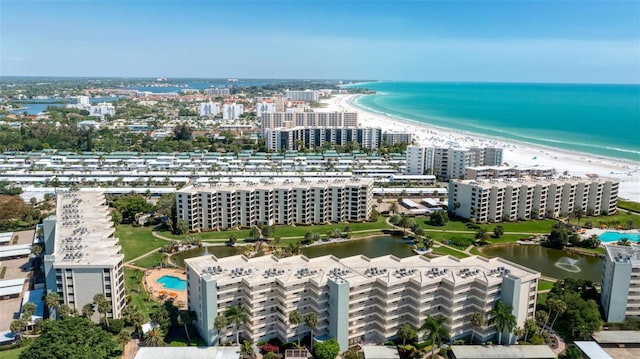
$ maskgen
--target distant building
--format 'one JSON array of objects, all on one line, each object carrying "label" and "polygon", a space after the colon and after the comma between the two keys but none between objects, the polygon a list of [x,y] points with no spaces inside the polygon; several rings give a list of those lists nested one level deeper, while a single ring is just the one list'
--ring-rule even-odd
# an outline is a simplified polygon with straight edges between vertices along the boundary
[{"label": "distant building", "polygon": [[622,322],[629,318],[640,319],[640,248],[623,246],[606,245],[603,275],[602,280],[602,287],[601,300],[606,322]]},{"label": "distant building", "polygon": [[409,133],[391,132],[384,132],[382,138],[383,136],[383,142],[389,145],[404,144],[408,144],[412,143],[413,139],[413,134]]},{"label": "distant building", "polygon": [[[82,311],[83,306],[92,302],[95,294],[103,294],[110,305],[111,309],[106,315],[110,318],[119,318],[126,304],[125,296],[123,261],[124,257],[112,222],[104,194],[99,192],[64,192],[57,195],[56,215],[43,220],[45,244],[44,269],[45,273],[47,292],[55,292],[59,294],[62,302],[70,306],[72,310]],[[93,319],[98,320],[100,315],[96,310]]]},{"label": "distant building", "polygon": [[530,177],[553,177],[555,174],[555,169],[548,167],[526,167],[504,166],[477,166],[475,167],[467,167],[465,173],[464,179],[467,180],[496,179]]},{"label": "distant building", "polygon": [[468,167],[483,166],[499,166],[502,162],[502,149],[493,147],[477,148],[437,147],[423,146],[411,146],[411,150],[407,149],[407,164],[411,163],[411,166],[407,165],[407,174],[422,174],[422,173],[433,174],[445,179],[460,179],[464,177]]},{"label": "distant building", "polygon": [[74,108],[82,110],[89,112],[89,116],[98,117],[102,118],[106,116],[114,116],[116,112],[114,106],[110,103],[102,103],[90,104],[85,102],[88,97],[84,96],[79,96],[78,104],[70,104],[65,107],[70,108]]},{"label": "distant building", "polygon": [[421,175],[430,173],[432,169],[433,163],[433,148],[423,146],[419,146],[409,145],[406,149],[406,173],[412,175]]},{"label": "distant building", "polygon": [[256,225],[305,224],[365,220],[369,219],[372,211],[372,202],[373,180],[368,178],[347,180],[334,178],[311,178],[300,180],[284,179],[286,180],[218,184],[214,186],[202,185],[186,187],[176,192],[177,219],[187,221],[190,231],[203,230],[226,229],[238,227],[248,227]]},{"label": "distant building", "polygon": [[204,90],[204,94],[220,97],[229,96],[231,91],[227,88],[209,88]]},{"label": "distant building", "polygon": [[283,128],[306,127],[325,127],[329,128],[340,127],[357,127],[358,123],[358,117],[357,112],[270,112],[265,112],[260,115],[261,122],[261,126],[263,133],[268,129]]},{"label": "distant building", "polygon": [[218,115],[220,112],[220,104],[215,102],[208,102],[204,103],[200,103],[199,108],[199,113],[200,117],[212,117]]},{"label": "distant building", "polygon": [[90,97],[88,96],[77,96],[76,99],[76,103],[83,106],[90,105]]},{"label": "distant building", "polygon": [[273,102],[258,102],[256,105],[256,115],[257,117],[261,117],[263,113],[271,113],[276,112],[276,104]]},{"label": "distant building", "polygon": [[[448,256],[429,259],[423,256],[400,258],[391,255],[373,258],[360,255],[339,259],[333,256],[310,258],[299,256],[280,258],[269,256],[249,258],[240,255],[223,258],[208,255],[185,260],[187,274],[189,310],[195,311],[197,319],[195,326],[207,345],[234,340],[233,324],[219,332],[214,326],[214,320],[230,306],[240,305],[250,320],[239,328],[240,336],[256,343],[274,338],[287,342],[295,341],[297,336],[296,327],[288,319],[291,312],[297,309],[303,316],[312,312],[318,315],[318,325],[314,332],[314,338],[336,338],[343,352],[350,346],[365,342],[385,342],[396,336],[399,326],[406,323],[419,328],[428,315],[446,317],[443,324],[454,340],[468,337],[475,329],[475,338],[481,341],[493,340],[498,333],[495,325],[491,324],[491,312],[499,299],[511,308],[518,327],[523,327],[525,320],[534,317],[539,273],[499,258],[489,259],[477,256],[460,259]],[[484,315],[484,326],[474,329],[469,318],[475,311]],[[513,343],[515,337],[502,332],[502,343]]]},{"label": "distant building", "polygon": [[302,91],[291,91],[287,90],[284,95],[291,100],[295,101],[318,102],[319,100],[319,91],[306,90]]},{"label": "distant building", "polygon": [[577,209],[581,209],[586,213],[598,214],[603,213],[611,214],[616,213],[619,183],[614,181],[595,178],[565,177],[556,178],[528,178],[484,180],[451,180],[449,187],[449,211],[462,218],[473,219],[478,222],[499,222],[503,220],[541,219],[547,217],[555,218],[561,215],[570,213]]},{"label": "distant building", "polygon": [[231,103],[233,104],[224,104],[222,108],[223,118],[223,120],[233,120],[237,119],[243,114],[244,110],[244,106],[241,104]]},{"label": "distant building", "polygon": [[382,130],[379,128],[362,128],[358,127],[344,128],[338,128],[296,127],[294,128],[286,128],[266,129],[264,136],[266,140],[266,147],[273,151],[286,150],[299,150],[303,148],[311,149],[320,148],[326,143],[343,146],[352,143],[356,143],[363,148],[376,149],[380,147]]},{"label": "distant building", "polygon": [[92,128],[96,130],[100,128],[100,124],[96,121],[92,120],[85,120],[77,123],[77,127],[80,129],[87,130],[91,128]]}]

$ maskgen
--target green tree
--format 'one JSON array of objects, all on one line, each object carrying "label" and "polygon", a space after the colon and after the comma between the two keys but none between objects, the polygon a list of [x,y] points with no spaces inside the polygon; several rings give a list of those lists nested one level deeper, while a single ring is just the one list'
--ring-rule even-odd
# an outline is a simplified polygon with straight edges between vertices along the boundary
[{"label": "green tree", "polygon": [[152,211],[153,207],[147,200],[145,197],[139,194],[132,193],[118,197],[115,201],[114,204],[115,209],[122,213],[123,219],[123,223],[131,223],[135,219],[135,215],[139,213],[147,213]]},{"label": "green tree", "polygon": [[478,229],[475,235],[476,241],[477,239],[479,243],[483,245],[487,243],[489,239],[489,235],[487,229],[483,227]]},{"label": "green tree", "polygon": [[222,315],[218,315],[214,320],[214,326],[218,332],[218,345],[222,344],[221,341],[221,331],[227,327],[227,319],[226,317]]},{"label": "green tree", "polygon": [[398,327],[397,336],[402,339],[402,345],[406,345],[407,340],[414,340],[417,336],[417,329],[409,323],[405,323]]},{"label": "green tree", "polygon": [[435,348],[441,346],[443,341],[449,338],[449,333],[447,329],[444,325],[445,317],[441,316],[433,317],[428,315],[424,323],[418,330],[425,333],[425,340],[431,344],[431,357],[434,358],[435,354]]},{"label": "green tree", "polygon": [[190,345],[190,338],[188,329],[187,325],[192,323],[193,319],[194,321],[195,314],[194,312],[186,310],[181,312],[180,313],[178,317],[178,322],[183,326],[187,339],[187,341]]},{"label": "green tree", "polygon": [[242,306],[243,305],[238,304],[237,306],[231,306],[227,308],[224,314],[228,322],[233,323],[234,325],[236,340],[236,344],[240,345],[239,338],[239,328],[244,325],[249,321],[249,318]]},{"label": "green tree", "polygon": [[[542,325],[540,326],[542,329],[540,332],[545,328],[547,323],[549,319],[549,316],[547,312],[543,310],[537,310],[535,314],[535,318],[537,322]],[[537,329],[535,333],[538,333]]]},{"label": "green tree", "polygon": [[431,213],[430,216],[429,220],[429,224],[433,226],[445,226],[449,219],[446,211],[440,210]]},{"label": "green tree", "polygon": [[49,316],[51,317],[53,313],[54,318],[55,316],[55,311],[59,308],[60,304],[60,297],[58,293],[56,292],[51,292],[47,293],[44,300],[45,304],[49,309]]},{"label": "green tree", "polygon": [[121,350],[118,344],[112,335],[103,330],[88,319],[80,317],[69,317],[62,320],[52,321],[47,320],[42,323],[41,335],[28,347],[21,352],[20,359],[52,359],[111,358],[121,355]]},{"label": "green tree", "polygon": [[174,127],[173,134],[175,139],[179,141],[190,141],[192,138],[193,129],[186,123],[181,123]]},{"label": "green tree", "polygon": [[262,231],[257,226],[253,226],[250,231],[250,236],[255,240],[260,239],[262,236]]},{"label": "green tree", "polygon": [[229,238],[229,242],[231,245],[235,245],[235,242],[236,244],[238,238],[236,234],[231,234]]},{"label": "green tree", "polygon": [[504,229],[501,225],[497,225],[493,230],[494,236],[496,238],[501,238],[504,233]]},{"label": "green tree", "polygon": [[99,293],[93,296],[93,303],[95,307],[99,313],[104,315],[104,319],[107,326],[108,328],[109,326],[109,322],[107,316],[107,312],[108,314],[111,310],[111,305],[104,295],[105,294]]},{"label": "green tree", "polygon": [[531,318],[525,320],[524,327],[525,334],[524,335],[524,341],[527,342],[528,337],[532,334],[536,332],[537,328],[537,323],[535,319]]},{"label": "green tree", "polygon": [[295,326],[295,332],[297,337],[298,347],[300,344],[300,339],[298,331],[300,325],[303,319],[301,314],[297,309],[290,312],[289,317],[289,321],[291,325]]},{"label": "green tree", "polygon": [[177,221],[177,222],[174,229],[174,233],[177,235],[182,235],[189,232],[189,224],[184,220],[181,219]]},{"label": "green tree", "polygon": [[59,315],[60,319],[63,319],[72,315],[72,309],[66,304],[61,304],[59,307]]},{"label": "green tree", "polygon": [[584,357],[580,349],[574,345],[570,345],[565,349],[564,353],[559,356],[560,359],[583,359]]},{"label": "green tree", "polygon": [[91,318],[93,316],[94,312],[94,307],[93,303],[86,303],[82,308],[82,315],[87,318]]},{"label": "green tree", "polygon": [[315,358],[320,359],[335,359],[340,353],[340,347],[338,341],[335,339],[330,339],[324,341],[317,344],[314,350],[314,354]]},{"label": "green tree", "polygon": [[123,329],[118,333],[117,338],[118,343],[124,347],[131,339],[131,337],[132,333],[128,330],[127,329]]},{"label": "green tree", "polygon": [[25,330],[27,325],[27,321],[23,318],[19,318],[11,322],[10,326],[10,330],[14,333],[17,338],[21,338],[21,334]]},{"label": "green tree", "polygon": [[315,328],[318,326],[318,315],[314,312],[309,312],[304,316],[304,320],[305,324],[309,329],[311,334],[310,337],[311,337],[310,344],[311,350],[313,353],[313,345]]},{"label": "green tree", "polygon": [[554,325],[559,315],[563,314],[566,310],[567,309],[567,305],[563,300],[559,299],[552,298],[547,300],[547,305],[549,309],[550,312],[555,312],[555,315],[553,320],[550,325],[549,332],[551,332]]},{"label": "green tree", "polygon": [[111,216],[111,220],[115,223],[113,224],[117,225],[121,224],[123,220],[123,216],[121,212],[116,209],[113,209],[110,214]]},{"label": "green tree", "polygon": [[406,228],[409,228],[415,225],[415,221],[409,217],[403,216],[397,224],[399,226],[403,228],[403,234],[406,235]]},{"label": "green tree", "polygon": [[159,328],[155,327],[150,330],[145,336],[143,341],[145,346],[152,347],[156,347],[163,346],[164,344],[164,338],[162,332]]},{"label": "green tree", "polygon": [[395,201],[391,203],[389,210],[393,215],[397,214],[399,207],[397,201]]},{"label": "green tree", "polygon": [[476,331],[484,326],[484,314],[481,312],[473,312],[470,317],[470,321],[472,328],[472,333],[471,337],[470,344],[473,344],[473,341],[474,335]]},{"label": "green tree", "polygon": [[516,325],[516,319],[512,312],[512,307],[504,305],[503,300],[498,300],[495,307],[490,311],[490,315],[494,316],[490,320],[490,324],[495,325],[498,332],[498,340],[500,346],[505,328],[509,333],[509,337],[511,332]]}]

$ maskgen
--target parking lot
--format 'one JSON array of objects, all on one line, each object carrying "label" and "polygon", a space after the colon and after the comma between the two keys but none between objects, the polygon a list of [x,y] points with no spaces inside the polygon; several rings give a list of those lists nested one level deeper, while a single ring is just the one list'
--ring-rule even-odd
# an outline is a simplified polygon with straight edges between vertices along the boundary
[{"label": "parking lot", "polygon": [[[29,256],[21,258],[13,259],[0,259],[2,264],[2,268],[7,267],[3,280],[17,279],[29,277],[31,269]],[[5,300],[0,299],[0,332],[10,330],[10,325],[12,321],[18,318],[22,297],[22,293],[18,298],[5,299]],[[13,234],[18,236],[18,242],[14,244],[29,244],[33,242],[34,230],[16,232]],[[22,291],[28,290],[28,285],[29,281],[25,281],[25,285]]]}]

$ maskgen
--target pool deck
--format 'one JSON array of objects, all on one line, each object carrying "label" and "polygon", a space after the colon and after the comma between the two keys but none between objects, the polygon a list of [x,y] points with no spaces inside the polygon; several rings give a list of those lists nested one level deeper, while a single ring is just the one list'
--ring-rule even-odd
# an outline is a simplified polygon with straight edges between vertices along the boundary
[{"label": "pool deck", "polygon": [[[640,230],[638,229],[627,230],[617,229],[609,229],[593,228],[591,229],[586,229],[585,233],[583,233],[579,236],[583,239],[589,238],[590,236],[595,234],[599,237],[601,235],[605,232],[617,232],[621,234],[629,234],[640,235]],[[602,242],[605,243],[615,243],[615,241],[611,241],[613,242]]]},{"label": "pool deck", "polygon": [[187,309],[187,290],[176,290],[164,288],[162,284],[158,283],[157,280],[163,276],[174,276],[184,280],[186,280],[186,273],[182,270],[171,268],[159,268],[155,269],[150,269],[146,271],[143,283],[146,290],[152,298],[157,301],[162,301],[173,298],[176,306],[181,309]]}]

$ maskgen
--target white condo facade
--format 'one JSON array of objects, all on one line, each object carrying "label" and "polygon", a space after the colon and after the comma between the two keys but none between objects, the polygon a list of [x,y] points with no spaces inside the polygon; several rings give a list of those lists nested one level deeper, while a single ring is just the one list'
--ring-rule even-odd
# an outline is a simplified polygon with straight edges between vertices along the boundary
[{"label": "white condo facade", "polygon": [[265,129],[264,134],[265,141],[267,148],[273,151],[288,150],[299,150],[303,148],[311,149],[322,148],[325,143],[331,143],[335,145],[346,145],[352,143],[357,143],[361,148],[376,149],[380,147],[382,140],[382,130],[379,128],[357,127],[331,127],[327,128],[319,127],[296,127],[292,128],[285,128]]},{"label": "white condo facade", "polygon": [[285,93],[285,97],[291,100],[296,101],[319,102],[319,96],[320,92],[318,91],[307,90],[301,91],[291,91],[287,90]]},{"label": "white condo facade", "polygon": [[364,220],[368,220],[372,212],[373,180],[368,178],[359,179],[329,178],[319,178],[263,180],[254,182],[250,180],[239,183],[223,183],[189,186],[176,192],[177,219],[186,221],[191,231],[223,229],[258,225],[291,224],[304,224]]},{"label": "white condo facade", "polygon": [[[126,304],[125,297],[123,259],[124,259],[106,201],[103,193],[75,191],[57,194],[57,202],[56,215],[43,220],[45,251],[44,263],[47,292],[56,292],[60,295],[61,301],[77,311],[81,312],[84,305],[92,303],[95,294],[103,294],[112,308],[106,317],[119,318]],[[93,319],[99,319],[100,315],[96,310]]]},{"label": "white condo facade", "polygon": [[[189,309],[196,312],[198,332],[208,345],[215,345],[219,338],[223,343],[232,340],[234,331],[232,325],[218,333],[213,324],[217,315],[222,315],[229,306],[241,306],[249,317],[248,323],[239,328],[240,336],[255,343],[272,338],[279,338],[284,341],[294,341],[298,333],[306,333],[310,330],[303,325],[297,330],[289,321],[289,314],[296,309],[303,315],[313,312],[319,317],[315,337],[331,337],[337,339],[342,350],[362,342],[383,342],[395,336],[400,325],[407,323],[419,327],[428,315],[446,317],[444,324],[454,340],[470,336],[473,329],[470,320],[471,313],[483,312],[485,325],[475,330],[477,340],[491,340],[497,333],[495,326],[490,324],[490,312],[499,299],[512,308],[518,326],[522,327],[525,320],[534,317],[539,273],[499,258],[470,257],[459,259],[447,256],[429,259],[423,256],[413,256],[401,259],[393,256],[370,258],[360,255],[341,259],[331,256],[312,258],[297,256],[280,259],[272,256],[249,258],[238,256],[222,258],[205,256],[186,259]],[[504,333],[503,342],[512,342],[513,338]]]},{"label": "white condo facade", "polygon": [[550,167],[535,166],[531,167],[505,166],[478,166],[474,167],[467,167],[464,178],[466,180],[494,179],[509,178],[517,178],[533,176],[534,177],[551,177],[555,176],[555,170]]},{"label": "white condo facade", "polygon": [[584,213],[603,214],[611,214],[616,213],[619,183],[611,180],[592,178],[569,177],[547,178],[530,177],[532,178],[480,180],[451,180],[449,188],[449,211],[463,218],[473,219],[479,222],[497,222],[505,220],[540,219],[547,217],[553,218],[570,213],[577,209],[582,209]]},{"label": "white condo facade", "polygon": [[605,322],[623,322],[629,317],[636,318],[640,318],[640,249],[636,246],[627,246],[605,245],[606,249],[602,281],[602,285],[601,302],[605,316]]},{"label": "white condo facade", "polygon": [[358,117],[357,112],[270,112],[260,115],[262,132],[265,133],[266,129],[286,128],[305,127],[323,127],[332,128],[343,127],[347,128],[352,127],[357,127],[358,123]]},{"label": "white condo facade", "polygon": [[501,148],[490,147],[480,148],[435,147],[425,146],[409,146],[406,153],[407,159],[407,174],[433,174],[448,179],[458,179],[464,177],[468,167],[481,166],[497,166],[501,164],[503,151]]},{"label": "white condo facade", "polygon": [[230,90],[227,88],[209,88],[204,90],[204,93],[208,95],[217,96],[221,97],[224,96],[229,96],[230,94]]},{"label": "white condo facade", "polygon": [[199,108],[199,116],[201,117],[214,116],[218,115],[221,111],[220,104],[215,102],[208,102],[204,103],[200,103]]},{"label": "white condo facade", "polygon": [[231,103],[233,104],[225,104],[222,106],[223,120],[227,120],[226,121],[238,119],[244,112],[244,106],[241,104]]},{"label": "white condo facade", "polygon": [[276,103],[274,102],[266,102],[262,101],[264,102],[257,102],[256,105],[256,115],[257,117],[261,117],[263,113],[271,113],[276,112]]}]

